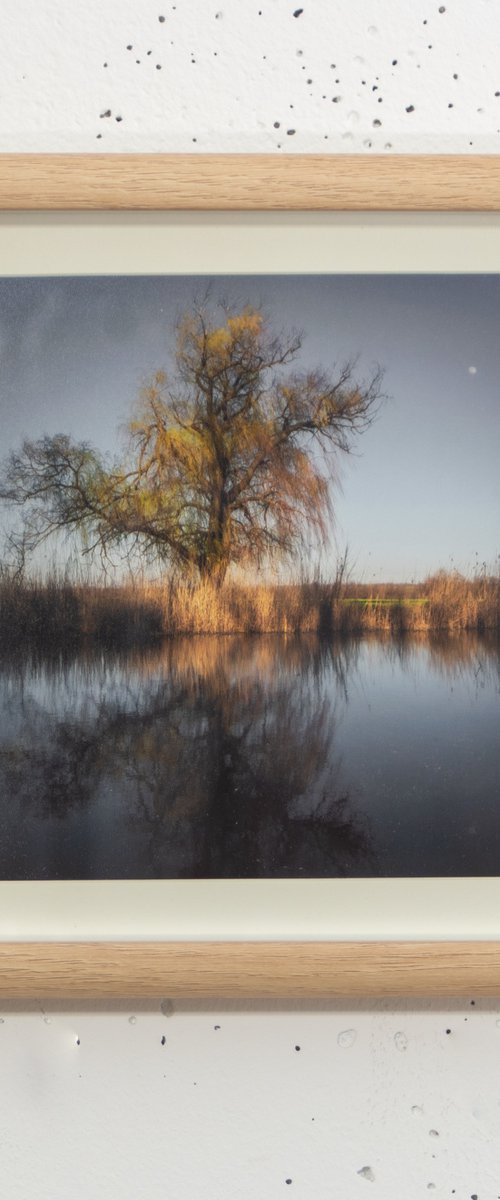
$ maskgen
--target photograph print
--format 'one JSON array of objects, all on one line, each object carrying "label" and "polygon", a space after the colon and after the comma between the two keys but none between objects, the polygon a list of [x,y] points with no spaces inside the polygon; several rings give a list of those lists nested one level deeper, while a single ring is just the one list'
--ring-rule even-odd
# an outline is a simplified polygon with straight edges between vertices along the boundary
[{"label": "photograph print", "polygon": [[500,875],[500,277],[493,275],[136,276],[0,278],[0,880],[463,877]]}]

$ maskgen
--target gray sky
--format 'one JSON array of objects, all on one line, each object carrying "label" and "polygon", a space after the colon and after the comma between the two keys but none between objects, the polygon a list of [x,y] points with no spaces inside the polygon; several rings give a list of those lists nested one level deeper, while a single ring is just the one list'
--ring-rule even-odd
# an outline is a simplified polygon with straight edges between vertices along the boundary
[{"label": "gray sky", "polygon": [[[367,581],[419,579],[440,567],[472,570],[477,562],[494,568],[500,549],[500,276],[349,276],[219,277],[213,281],[213,297],[224,296],[236,304],[262,303],[278,328],[298,328],[305,334],[299,365],[330,367],[358,354],[357,374],[366,377],[377,363],[385,369],[384,387],[389,396],[372,428],[358,441],[354,455],[342,462],[342,487],[337,496],[336,542],[349,545],[354,577]],[[62,279],[0,279],[0,447],[2,456],[26,437],[66,432],[108,451],[120,451],[120,431],[145,380],[156,368],[169,366],[174,321],[206,287],[207,279],[171,277],[82,277]]]}]

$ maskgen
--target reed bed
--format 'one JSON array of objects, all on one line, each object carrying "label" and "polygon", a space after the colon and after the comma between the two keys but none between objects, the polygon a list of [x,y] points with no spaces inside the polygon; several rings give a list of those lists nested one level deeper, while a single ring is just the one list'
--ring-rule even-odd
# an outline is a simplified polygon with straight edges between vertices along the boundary
[{"label": "reed bed", "polygon": [[13,644],[31,641],[55,644],[65,641],[93,640],[105,644],[136,644],[176,635],[215,634],[315,634],[329,636],[377,630],[401,634],[420,631],[500,631],[500,576],[467,577],[443,570],[420,584],[384,584],[371,588],[355,583],[322,583],[255,584],[229,583],[218,589],[209,582],[189,582],[166,580],[162,583],[137,582],[115,586],[92,583],[75,583],[56,577],[43,580],[0,575],[0,642]]},{"label": "reed bed", "polygon": [[324,636],[380,630],[397,634],[416,632],[500,630],[500,578],[494,575],[469,578],[453,573],[441,572],[419,585],[384,585],[367,588],[360,584],[331,585],[321,582],[293,584],[240,584],[229,582],[219,589],[208,582],[188,582],[168,580],[162,583],[136,583],[125,585],[76,584],[63,579],[17,579],[4,573],[0,577],[0,644],[14,646],[25,641],[54,645],[70,641],[91,640],[106,645],[147,643],[161,637],[204,634],[289,634],[312,633]]}]

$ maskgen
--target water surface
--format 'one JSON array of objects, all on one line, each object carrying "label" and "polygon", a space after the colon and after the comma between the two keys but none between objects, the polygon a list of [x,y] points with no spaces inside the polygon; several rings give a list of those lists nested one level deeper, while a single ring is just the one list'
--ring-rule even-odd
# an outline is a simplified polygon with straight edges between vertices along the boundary
[{"label": "water surface", "polygon": [[322,641],[315,638],[258,637],[178,638],[147,649],[117,653],[88,650],[56,656],[10,654],[0,659],[0,877],[4,879],[55,879],[465,875],[500,875],[500,652],[498,642],[470,636],[395,640],[388,637]]}]

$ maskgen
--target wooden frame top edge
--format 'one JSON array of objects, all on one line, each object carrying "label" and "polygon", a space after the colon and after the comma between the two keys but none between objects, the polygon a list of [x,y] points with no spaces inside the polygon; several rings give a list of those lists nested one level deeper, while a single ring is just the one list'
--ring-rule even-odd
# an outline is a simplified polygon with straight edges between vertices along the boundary
[{"label": "wooden frame top edge", "polygon": [[143,997],[257,999],[326,999],[363,997],[484,996],[500,995],[500,942],[355,943],[331,942],[224,942],[0,943],[0,1000],[39,997],[92,999],[96,998]]},{"label": "wooden frame top edge", "polygon": [[171,154],[0,154],[0,210],[205,210],[426,211],[500,211],[500,155],[373,155]]}]

